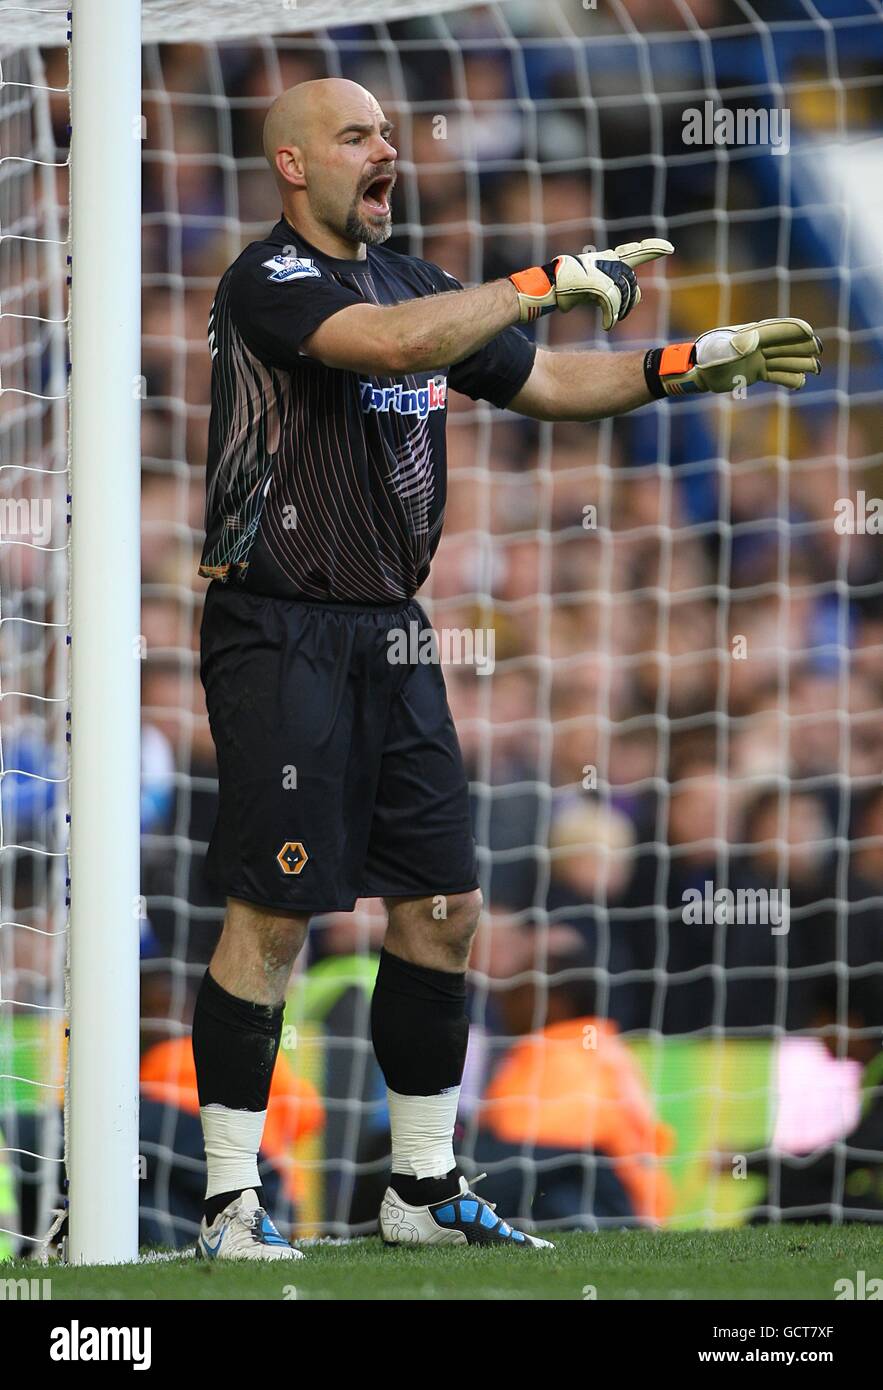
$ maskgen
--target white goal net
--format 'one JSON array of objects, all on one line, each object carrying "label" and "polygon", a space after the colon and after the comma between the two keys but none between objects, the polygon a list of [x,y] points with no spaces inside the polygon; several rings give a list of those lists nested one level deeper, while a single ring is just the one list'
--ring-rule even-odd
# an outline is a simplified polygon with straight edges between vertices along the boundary
[{"label": "white goal net", "polygon": [[0,1255],[13,1253],[20,1233],[28,1236],[23,1252],[30,1252],[46,1227],[62,1181],[61,1117],[64,1020],[68,691],[67,634],[67,259],[66,159],[67,67],[63,53],[45,57],[38,49],[0,50]]},{"label": "white goal net", "polygon": [[[444,674],[468,768],[486,911],[470,974],[471,1038],[456,1149],[483,1170],[503,1214],[550,1227],[731,1224],[751,1219],[879,1219],[883,1208],[883,720],[883,389],[883,278],[877,242],[883,215],[883,11],[871,0],[506,0],[496,3],[144,4],[143,119],[142,562],[143,566],[141,1242],[182,1245],[193,1239],[202,1195],[202,1151],[188,1039],[193,1002],[224,913],[203,866],[216,808],[216,770],[197,666],[210,365],[205,331],[215,286],[228,263],[279,216],[259,144],[265,108],[286,86],[338,74],[369,87],[394,123],[400,165],[391,246],[432,261],[471,284],[584,248],[664,235],[676,255],[642,272],[643,304],[608,338],[586,313],[541,319],[536,337],[552,349],[654,347],[715,326],[791,314],[810,320],[824,341],[823,375],[794,398],[770,389],[654,405],[612,422],[542,425],[451,394],[448,415],[449,499],[444,536],[422,597],[436,626],[493,631],[493,674],[451,664]],[[0,1254],[35,1249],[60,1190],[65,900],[66,91],[65,11],[0,3],[0,782]],[[265,1190],[275,1213],[300,1236],[372,1231],[390,1153],[383,1086],[369,1043],[368,1007],[383,926],[380,904],[364,901],[354,914],[317,919],[291,988],[263,1155]],[[51,504],[52,532],[15,535],[16,517],[34,526],[42,503]]]}]

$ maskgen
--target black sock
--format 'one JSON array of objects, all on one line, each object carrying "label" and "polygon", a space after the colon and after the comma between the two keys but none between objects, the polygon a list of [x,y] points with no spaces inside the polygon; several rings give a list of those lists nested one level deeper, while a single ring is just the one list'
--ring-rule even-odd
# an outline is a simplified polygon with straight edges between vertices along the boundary
[{"label": "black sock", "polygon": [[[271,1080],[281,1038],[284,1007],[254,1003],[228,994],[206,970],[197,998],[193,1018],[192,1041],[200,1107],[217,1103],[233,1110],[263,1111],[267,1108]],[[206,1198],[205,1213],[209,1222],[244,1189]]]},{"label": "black sock", "polygon": [[[219,1194],[204,1200],[204,1214],[207,1224],[211,1225],[217,1216],[232,1202],[241,1195],[242,1191],[248,1189],[234,1189],[233,1191]],[[262,1187],[258,1186],[255,1189],[259,1204],[262,1205]]]},{"label": "black sock", "polygon": [[465,974],[437,970],[407,962],[383,949],[371,1005],[371,1033],[375,1054],[389,1088],[402,1095],[435,1095],[460,1084],[464,1068],[468,1035]]},{"label": "black sock", "polygon": [[[468,1038],[465,974],[441,971],[407,962],[383,949],[370,1011],[373,1048],[389,1089],[401,1095],[431,1096],[461,1084]],[[443,1178],[418,1179],[412,1175],[392,1173],[391,1183],[402,1200],[414,1205],[428,1205],[459,1193],[460,1169],[454,1166]]]},{"label": "black sock", "polygon": [[434,1178],[418,1179],[412,1175],[397,1174],[393,1172],[390,1179],[390,1184],[402,1201],[414,1206],[429,1205],[446,1200],[459,1194],[461,1170],[456,1166],[442,1178]]}]

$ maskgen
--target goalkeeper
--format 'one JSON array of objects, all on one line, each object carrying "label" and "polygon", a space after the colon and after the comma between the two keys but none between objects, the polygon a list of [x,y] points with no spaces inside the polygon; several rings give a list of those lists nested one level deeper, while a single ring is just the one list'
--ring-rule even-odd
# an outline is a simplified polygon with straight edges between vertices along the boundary
[{"label": "goalkeeper", "polygon": [[383,898],[389,921],[372,1002],[371,1039],[388,1086],[393,1170],[380,1212],[380,1232],[389,1243],[549,1245],[511,1226],[471,1189],[453,1157],[453,1135],[467,1040],[464,976],[481,906],[464,768],[438,663],[394,661],[402,646],[424,654],[431,625],[413,596],[426,579],[442,530],[446,498],[445,419],[448,389],[543,420],[592,420],[634,409],[653,400],[769,382],[796,390],[819,368],[820,345],[807,323],[789,318],[716,328],[692,342],[621,354],[538,350],[517,327],[550,312],[592,311],[610,331],[641,303],[636,269],[674,250],[655,238],[589,254],[561,254],[495,282],[465,290],[439,267],[386,249],[397,165],[391,126],[371,93],[342,78],[303,83],[277,98],[265,119],[264,148],[280,197],[282,217],[264,238],[248,246],[221,279],[209,317],[212,399],[207,468],[206,539],[199,572],[211,579],[201,626],[201,672],[219,769],[219,806],[207,866],[228,900],[223,930],[195,1004],[193,1046],[207,1162],[207,1193],[197,1250],[216,1259],[292,1259],[301,1254],[280,1236],[262,1205],[257,1162],[290,973],[313,914],[351,910],[360,895]]}]

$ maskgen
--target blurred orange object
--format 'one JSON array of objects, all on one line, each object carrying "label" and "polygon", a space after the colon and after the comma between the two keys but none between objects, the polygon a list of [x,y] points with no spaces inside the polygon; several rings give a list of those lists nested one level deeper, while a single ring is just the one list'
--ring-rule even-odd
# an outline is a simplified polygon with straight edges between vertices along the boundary
[{"label": "blurred orange object", "polygon": [[654,1224],[665,1220],[674,1208],[674,1192],[668,1175],[656,1160],[673,1149],[673,1132],[656,1118],[639,1068],[610,1021],[588,1017],[561,1021],[516,1042],[501,1064],[482,1100],[480,1125],[509,1143],[602,1152],[614,1160],[614,1168],[631,1200],[637,1217]]},{"label": "blurred orange object", "polygon": [[[326,1118],[320,1095],[310,1081],[295,1074],[281,1051],[273,1072],[267,1116],[261,1149],[274,1163],[283,1177],[287,1195],[296,1202],[299,1196],[297,1174],[292,1161],[292,1147],[295,1142],[321,1130]],[[141,1090],[150,1099],[198,1115],[199,1105],[195,1067],[190,1037],[156,1043],[142,1055],[140,1074]]]}]

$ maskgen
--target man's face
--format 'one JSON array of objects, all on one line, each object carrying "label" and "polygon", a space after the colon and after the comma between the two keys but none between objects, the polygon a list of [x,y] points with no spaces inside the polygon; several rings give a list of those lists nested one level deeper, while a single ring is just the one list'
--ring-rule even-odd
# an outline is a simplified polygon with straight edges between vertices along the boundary
[{"label": "man's face", "polygon": [[326,115],[319,133],[305,152],[305,165],[310,203],[315,215],[331,229],[351,241],[378,245],[390,236],[392,228],[390,197],[395,181],[397,152],[390,142],[391,127],[378,104],[366,93],[364,98],[351,99]]}]

